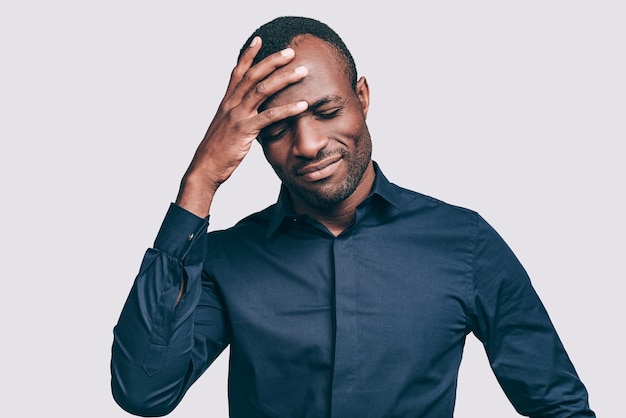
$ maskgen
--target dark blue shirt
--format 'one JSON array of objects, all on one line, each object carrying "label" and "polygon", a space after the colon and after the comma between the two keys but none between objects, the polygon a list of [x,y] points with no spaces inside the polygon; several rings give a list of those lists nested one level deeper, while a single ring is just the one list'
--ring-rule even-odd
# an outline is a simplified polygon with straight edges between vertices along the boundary
[{"label": "dark blue shirt", "polygon": [[[112,357],[112,388],[116,402],[134,414],[157,415],[172,411],[189,387],[230,343],[229,400],[231,418],[279,417],[334,417],[338,418],[393,417],[445,418],[453,415],[457,377],[466,335],[473,332],[482,342],[495,375],[517,411],[532,417],[594,417],[587,403],[587,394],[524,270],[505,242],[478,214],[390,184],[377,167],[373,192],[357,209],[352,225],[335,238],[325,227],[308,216],[295,214],[284,188],[276,204],[239,222],[229,230],[206,233],[208,220],[201,219],[172,204],[152,249],[148,250],[115,330]],[[183,279],[187,281],[183,298],[176,304]]]}]

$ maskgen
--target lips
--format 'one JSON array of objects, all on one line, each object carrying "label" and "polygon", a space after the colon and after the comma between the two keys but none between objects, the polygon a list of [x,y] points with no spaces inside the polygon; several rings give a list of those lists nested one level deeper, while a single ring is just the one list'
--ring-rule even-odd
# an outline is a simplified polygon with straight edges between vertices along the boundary
[{"label": "lips", "polygon": [[296,174],[306,180],[311,181],[315,181],[320,180],[329,176],[333,174],[336,170],[340,164],[342,157],[341,155],[335,155],[337,156],[330,157],[316,163],[307,165],[296,170]]}]

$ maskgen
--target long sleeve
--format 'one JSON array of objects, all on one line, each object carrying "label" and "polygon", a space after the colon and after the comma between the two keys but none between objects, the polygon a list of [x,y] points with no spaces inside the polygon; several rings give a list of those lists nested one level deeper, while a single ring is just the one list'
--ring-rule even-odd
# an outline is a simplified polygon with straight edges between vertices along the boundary
[{"label": "long sleeve", "polygon": [[[190,386],[225,348],[229,340],[227,324],[220,299],[211,280],[203,276],[203,259],[206,243],[208,220],[199,218],[172,203],[163,222],[153,248],[147,250],[139,271],[114,331],[111,366],[113,396],[118,404],[129,413],[146,416],[162,416],[172,411]],[[177,304],[183,279],[186,281],[185,292]]]},{"label": "long sleeve", "polygon": [[474,332],[483,343],[492,368],[500,384],[513,405],[520,414],[536,418],[595,417],[594,413],[589,409],[587,391],[578,376],[551,322],[524,269],[506,244],[487,223],[479,219],[474,262],[474,291],[475,317]]}]

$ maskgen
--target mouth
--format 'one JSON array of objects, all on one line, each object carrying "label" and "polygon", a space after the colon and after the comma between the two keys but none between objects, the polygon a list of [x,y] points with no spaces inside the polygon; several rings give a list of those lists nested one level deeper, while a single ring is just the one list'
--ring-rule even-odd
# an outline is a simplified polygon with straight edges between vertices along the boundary
[{"label": "mouth", "polygon": [[318,181],[330,176],[337,170],[342,160],[342,155],[335,155],[337,156],[330,157],[316,163],[305,166],[296,170],[297,175],[307,181]]}]

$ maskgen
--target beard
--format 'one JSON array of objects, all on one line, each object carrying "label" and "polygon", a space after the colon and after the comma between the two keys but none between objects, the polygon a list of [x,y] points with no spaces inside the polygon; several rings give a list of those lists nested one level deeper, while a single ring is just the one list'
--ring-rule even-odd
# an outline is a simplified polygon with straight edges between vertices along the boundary
[{"label": "beard", "polygon": [[[368,128],[364,125],[360,133],[355,140],[353,153],[346,147],[334,150],[328,150],[324,149],[319,152],[315,159],[305,161],[293,167],[288,174],[274,167],[276,173],[290,192],[312,206],[321,209],[329,209],[339,204],[352,195],[357,188],[371,160],[372,148],[371,139]],[[301,167],[321,161],[329,157],[341,155],[343,161],[346,165],[347,172],[345,178],[338,184],[333,183],[331,177],[322,179],[316,182],[313,189],[303,185],[297,173]]]}]

